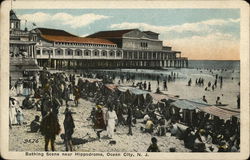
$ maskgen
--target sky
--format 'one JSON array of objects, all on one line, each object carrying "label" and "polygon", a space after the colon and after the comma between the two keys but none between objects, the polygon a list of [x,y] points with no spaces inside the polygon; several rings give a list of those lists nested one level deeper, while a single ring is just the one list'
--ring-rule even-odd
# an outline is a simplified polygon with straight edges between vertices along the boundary
[{"label": "sky", "polygon": [[[164,45],[171,46],[173,50],[181,51],[183,57],[196,60],[240,60],[240,9],[52,9],[18,9],[14,10],[21,21],[22,28],[25,28],[25,21],[29,30],[38,27],[61,29],[76,35],[83,37],[96,32],[106,30],[113,30],[137,28],[143,31],[148,30],[159,33],[160,34],[159,39],[162,40]],[[32,22],[37,25],[33,27]]]}]

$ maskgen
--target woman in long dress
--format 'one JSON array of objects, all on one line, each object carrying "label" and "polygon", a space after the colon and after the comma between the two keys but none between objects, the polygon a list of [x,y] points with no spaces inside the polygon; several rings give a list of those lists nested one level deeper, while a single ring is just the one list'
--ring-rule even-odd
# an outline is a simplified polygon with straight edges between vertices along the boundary
[{"label": "woman in long dress", "polygon": [[116,112],[113,110],[113,106],[112,105],[109,109],[109,111],[107,113],[107,130],[108,136],[109,138],[113,138],[114,133],[115,125],[117,118]]},{"label": "woman in long dress", "polygon": [[16,106],[16,102],[13,98],[12,100],[11,98],[9,106],[9,111],[10,121],[11,125],[19,123],[17,121],[17,115]]}]

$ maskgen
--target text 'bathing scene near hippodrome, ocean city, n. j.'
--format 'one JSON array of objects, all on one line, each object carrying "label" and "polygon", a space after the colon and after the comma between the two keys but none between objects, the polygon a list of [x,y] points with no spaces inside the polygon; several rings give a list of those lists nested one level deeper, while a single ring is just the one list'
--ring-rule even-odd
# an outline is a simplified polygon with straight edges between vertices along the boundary
[{"label": "text 'bathing scene near hippodrome, ocean city, n. j.'", "polygon": [[163,45],[163,41],[159,39],[160,34],[153,31],[137,29],[129,29],[101,31],[81,37],[60,29],[38,27],[33,23],[34,28],[29,30],[26,26],[21,30],[21,21],[13,10],[10,10],[10,76],[9,121],[9,150],[14,151],[50,151],[101,152],[218,152],[240,152],[240,78],[239,61],[193,61],[181,56],[181,51],[174,51],[172,47]]}]

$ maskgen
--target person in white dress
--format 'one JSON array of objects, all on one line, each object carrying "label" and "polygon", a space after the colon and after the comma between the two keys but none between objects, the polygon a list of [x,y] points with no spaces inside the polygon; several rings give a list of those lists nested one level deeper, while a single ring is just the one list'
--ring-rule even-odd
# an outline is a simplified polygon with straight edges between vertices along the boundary
[{"label": "person in white dress", "polygon": [[12,125],[18,124],[17,119],[16,115],[17,117],[17,112],[16,107],[17,103],[16,100],[11,98],[10,100],[9,107],[9,113],[11,126]]},{"label": "person in white dress", "polygon": [[107,113],[107,130],[108,136],[109,138],[113,138],[114,134],[115,125],[117,120],[117,116],[115,110],[114,112],[113,107],[112,105],[109,109],[109,111]]}]

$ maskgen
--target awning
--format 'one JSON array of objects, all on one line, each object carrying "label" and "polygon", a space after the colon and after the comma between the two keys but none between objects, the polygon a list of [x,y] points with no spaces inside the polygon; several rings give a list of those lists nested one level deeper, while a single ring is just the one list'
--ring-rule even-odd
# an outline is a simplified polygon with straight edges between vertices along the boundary
[{"label": "awning", "polygon": [[150,93],[149,94],[151,97],[152,95],[153,100],[158,101],[160,101],[166,99],[166,100],[171,99],[178,99],[178,97],[174,95],[164,94]]},{"label": "awning", "polygon": [[89,82],[92,83],[97,82],[101,82],[102,80],[101,79],[97,79],[87,78],[80,78],[83,80],[84,82],[84,80]]},{"label": "awning", "polygon": [[117,85],[113,84],[105,84],[105,87],[112,91],[113,92],[117,89]]},{"label": "awning", "polygon": [[192,100],[183,99],[179,99],[177,100],[176,101],[171,103],[171,106],[178,107],[176,108],[184,109],[193,110],[198,108],[199,107],[207,107],[212,106],[206,103],[196,101]]},{"label": "awning", "polygon": [[128,87],[120,86],[118,88],[119,91],[124,92],[128,91],[132,94],[138,95],[142,95],[150,93],[150,92],[136,88],[132,87]]},{"label": "awning", "polygon": [[122,92],[126,92],[128,90],[132,88],[133,87],[126,87],[120,86],[119,85],[118,90]]},{"label": "awning", "polygon": [[241,112],[235,111],[225,110],[225,109],[215,106],[212,106],[208,107],[199,107],[197,108],[203,112],[210,114],[214,116],[216,116],[222,119],[227,120],[231,118],[232,116],[237,117],[239,117],[240,113]]},{"label": "awning", "polygon": [[139,89],[135,88],[131,88],[130,91],[132,94],[139,95],[145,95],[149,93],[150,92]]}]

